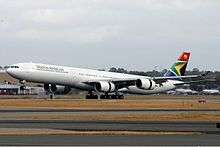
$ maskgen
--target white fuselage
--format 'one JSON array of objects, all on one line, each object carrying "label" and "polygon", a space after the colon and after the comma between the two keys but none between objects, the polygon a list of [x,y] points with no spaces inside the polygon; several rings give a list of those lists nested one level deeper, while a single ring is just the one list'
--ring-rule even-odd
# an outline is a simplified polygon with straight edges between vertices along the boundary
[{"label": "white fuselage", "polygon": [[[83,90],[94,90],[94,87],[88,84],[85,83],[88,82],[92,82],[107,81],[121,79],[127,79],[131,78],[136,79],[150,78],[151,77],[140,76],[127,74],[117,73],[102,71],[88,69],[76,68],[60,66],[34,63],[19,63],[14,65],[14,67],[20,67],[18,68],[11,68],[7,69],[7,73],[8,73],[13,77],[17,79],[33,82],[39,83],[50,84],[54,84],[66,86]],[[156,88],[152,90],[148,90],[140,89],[135,86],[129,86],[125,88],[119,89],[119,91],[127,93],[136,94],[151,94],[163,92],[176,88],[174,84],[182,81],[171,80],[167,80],[167,81],[161,84],[156,84]]]}]

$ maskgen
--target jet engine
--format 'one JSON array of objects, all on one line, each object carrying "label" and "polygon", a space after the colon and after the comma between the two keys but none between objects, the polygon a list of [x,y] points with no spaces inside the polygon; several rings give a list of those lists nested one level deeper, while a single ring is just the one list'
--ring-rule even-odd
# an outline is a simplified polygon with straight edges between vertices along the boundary
[{"label": "jet engine", "polygon": [[110,82],[102,81],[99,82],[95,84],[95,89],[99,92],[114,92],[116,88],[114,83]]},{"label": "jet engine", "polygon": [[148,79],[138,79],[136,82],[136,86],[140,89],[148,90],[152,90],[156,87],[156,83],[152,80]]},{"label": "jet engine", "polygon": [[68,94],[71,90],[71,88],[67,86],[64,86],[52,84],[44,84],[44,87],[45,91],[50,92],[52,92],[56,94]]}]

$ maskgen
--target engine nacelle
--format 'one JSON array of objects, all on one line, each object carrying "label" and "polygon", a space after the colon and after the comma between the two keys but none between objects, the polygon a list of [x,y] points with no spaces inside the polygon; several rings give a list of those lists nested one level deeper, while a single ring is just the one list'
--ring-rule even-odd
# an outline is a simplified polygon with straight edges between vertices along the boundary
[{"label": "engine nacelle", "polygon": [[115,86],[116,85],[110,82],[102,81],[99,82],[95,84],[95,89],[100,92],[114,92],[116,88]]},{"label": "engine nacelle", "polygon": [[152,80],[148,79],[138,79],[136,82],[136,86],[140,89],[148,90],[152,90],[156,87],[156,83]]},{"label": "engine nacelle", "polygon": [[67,94],[71,91],[71,87],[67,86],[56,85],[56,87],[57,89],[55,93],[58,94]]},{"label": "engine nacelle", "polygon": [[52,84],[44,84],[44,87],[45,91],[50,92],[52,92],[56,94],[68,94],[71,90],[71,88],[67,86],[64,86]]}]

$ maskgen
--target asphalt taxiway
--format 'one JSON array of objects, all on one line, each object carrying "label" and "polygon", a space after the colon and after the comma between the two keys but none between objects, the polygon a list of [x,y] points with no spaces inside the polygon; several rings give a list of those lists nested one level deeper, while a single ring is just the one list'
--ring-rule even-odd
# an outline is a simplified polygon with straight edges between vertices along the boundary
[{"label": "asphalt taxiway", "polygon": [[139,114],[146,115],[158,115],[156,114],[166,115],[195,114],[205,114],[216,115],[220,114],[220,109],[194,109],[136,109],[138,110],[133,109],[133,110],[125,109],[121,110],[119,109],[97,110],[84,110],[80,109],[76,110],[72,109],[0,109],[0,119],[1,121],[3,117],[4,119],[4,120],[8,118],[18,117],[37,116],[42,116],[46,115],[46,116],[50,115],[53,116],[57,116],[72,115],[70,116],[79,115],[83,116],[86,115],[100,115],[104,114],[109,115],[141,115]]},{"label": "asphalt taxiway", "polygon": [[220,135],[212,134],[203,134],[201,135],[158,135],[136,136],[85,136],[63,135],[48,135],[44,136],[40,135],[36,136],[0,136],[0,144],[1,146],[8,145],[18,146],[23,145],[23,146],[27,145],[31,146],[38,145],[58,146],[58,145],[62,146],[66,145],[85,146],[89,145],[90,146],[115,146],[113,145],[122,146],[147,146],[145,145],[154,146],[186,146],[184,145],[193,146],[216,146],[220,145],[220,140],[219,142]]},{"label": "asphalt taxiway", "polygon": [[[0,128],[33,128],[66,130],[83,131],[121,131],[158,132],[158,135],[151,135],[150,133],[147,135],[82,135],[73,135],[75,134],[58,135],[0,135],[0,145],[88,145],[92,146],[97,145],[122,145],[126,146],[135,145],[220,145],[220,130],[215,122],[115,122],[103,121],[95,122],[97,121],[85,122],[65,120],[59,121],[49,120],[45,121],[21,120],[0,120]],[[190,134],[178,134],[180,133],[174,134],[178,131],[183,132],[190,132]],[[164,132],[173,132],[173,134],[167,134]]]},{"label": "asphalt taxiway", "polygon": [[146,122],[142,122],[112,121],[82,121],[62,120],[1,120],[0,123],[0,128],[37,128],[67,130],[88,131],[142,131],[163,132],[174,132],[178,131],[183,132],[192,132],[211,133],[216,134],[220,133],[220,128],[217,127],[219,123],[215,122],[160,122],[152,122],[148,121]]}]

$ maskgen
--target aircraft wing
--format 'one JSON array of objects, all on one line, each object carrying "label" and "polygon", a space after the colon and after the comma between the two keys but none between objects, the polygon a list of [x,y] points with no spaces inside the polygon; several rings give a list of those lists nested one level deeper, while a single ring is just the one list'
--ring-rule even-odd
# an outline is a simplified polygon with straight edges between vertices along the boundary
[{"label": "aircraft wing", "polygon": [[176,86],[181,86],[187,84],[200,84],[201,83],[202,84],[208,82],[216,82],[216,80],[214,79],[203,79],[205,80],[201,80],[186,82],[174,84]]},{"label": "aircraft wing", "polygon": [[[125,78],[121,79],[108,79],[97,81],[88,81],[83,83],[90,85],[94,85],[98,82],[102,81],[111,82],[115,84],[118,89],[126,87],[135,85],[137,80],[140,78]],[[184,76],[168,77],[146,77],[146,79],[154,80],[153,81],[157,84],[161,84],[167,81],[168,80],[172,79],[173,80],[177,80],[182,79],[180,80],[189,79],[200,78],[204,78],[209,72],[206,73],[201,75],[194,75]],[[203,82],[208,81],[203,79],[204,80],[194,81],[186,82],[182,82],[181,85],[195,83]]]},{"label": "aircraft wing", "polygon": [[200,75],[195,75],[181,76],[176,76],[168,77],[170,76],[166,77],[153,77],[152,80],[153,80],[157,83],[160,84],[167,81],[168,80],[184,80],[191,79],[189,80],[196,79],[200,79],[198,78],[203,79],[205,78],[203,77],[205,77],[211,72],[209,71],[205,73]]}]

